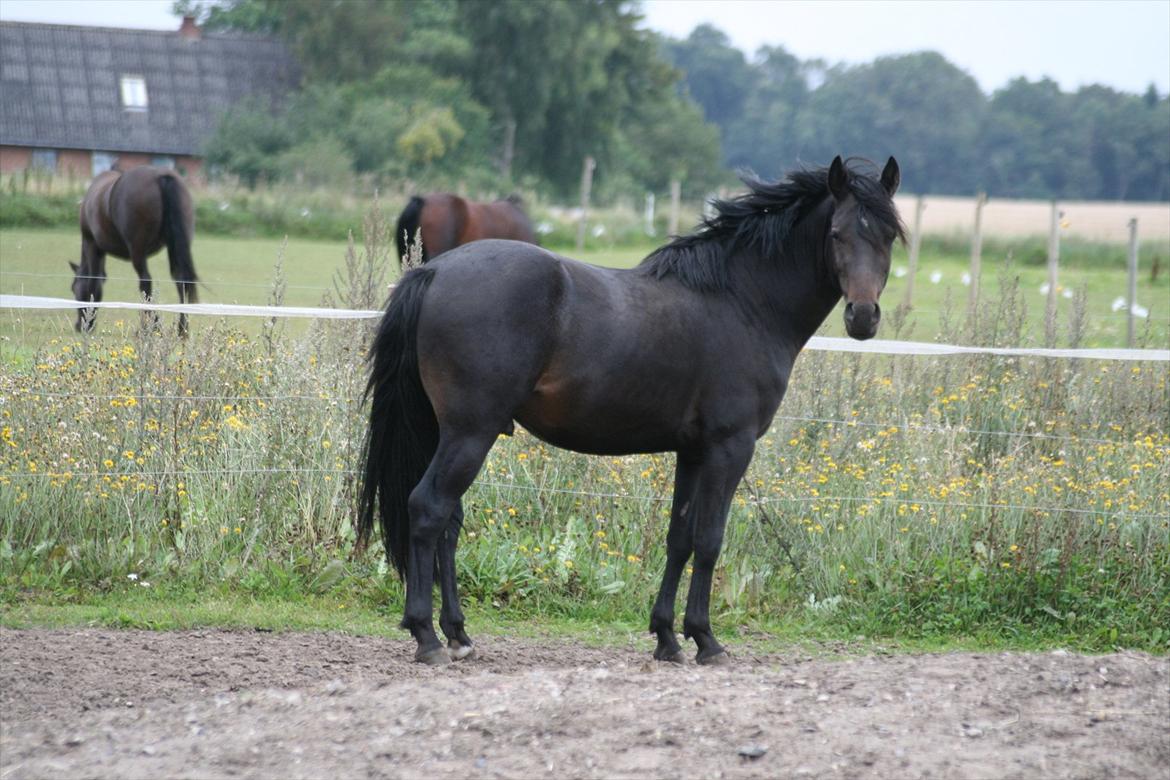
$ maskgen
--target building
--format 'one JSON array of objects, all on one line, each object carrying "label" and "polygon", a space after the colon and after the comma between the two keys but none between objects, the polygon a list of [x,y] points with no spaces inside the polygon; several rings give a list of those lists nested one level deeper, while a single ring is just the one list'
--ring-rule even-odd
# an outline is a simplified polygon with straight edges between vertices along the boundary
[{"label": "building", "polygon": [[120,169],[145,164],[173,167],[188,176],[202,178],[202,149],[226,109],[250,96],[277,103],[299,83],[299,68],[283,43],[272,38],[234,34],[203,34],[190,16],[176,32],[8,22],[0,22],[0,173],[40,170],[87,179],[117,164]]}]

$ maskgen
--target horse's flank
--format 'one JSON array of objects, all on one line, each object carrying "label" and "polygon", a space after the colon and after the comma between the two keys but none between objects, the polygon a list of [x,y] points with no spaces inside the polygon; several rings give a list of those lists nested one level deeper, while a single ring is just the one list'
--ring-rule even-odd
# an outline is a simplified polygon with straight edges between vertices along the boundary
[{"label": "horse's flank", "polygon": [[476,240],[491,238],[509,239],[538,244],[535,233],[518,195],[511,195],[504,199],[484,203],[472,201],[452,193],[432,193],[424,196],[413,196],[399,217],[395,233],[395,239],[400,259],[406,257],[413,243],[421,240],[421,258],[423,263],[451,249]]}]

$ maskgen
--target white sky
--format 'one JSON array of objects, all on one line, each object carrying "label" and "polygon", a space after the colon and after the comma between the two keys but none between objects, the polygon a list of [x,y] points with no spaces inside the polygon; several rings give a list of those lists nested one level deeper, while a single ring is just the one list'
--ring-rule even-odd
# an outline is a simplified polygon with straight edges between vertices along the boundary
[{"label": "white sky", "polygon": [[[933,49],[976,78],[986,93],[1000,87],[1018,75],[1034,80],[1048,75],[1070,92],[1085,84],[1100,83],[1130,92],[1143,92],[1152,81],[1163,95],[1170,91],[1170,0],[819,0],[644,0],[646,25],[674,37],[685,37],[696,25],[708,21],[724,31],[735,45],[751,55],[760,44],[780,45],[802,59],[822,58],[830,62],[863,63],[882,55]],[[177,30],[178,21],[170,12],[171,0],[0,0],[0,19]]]}]

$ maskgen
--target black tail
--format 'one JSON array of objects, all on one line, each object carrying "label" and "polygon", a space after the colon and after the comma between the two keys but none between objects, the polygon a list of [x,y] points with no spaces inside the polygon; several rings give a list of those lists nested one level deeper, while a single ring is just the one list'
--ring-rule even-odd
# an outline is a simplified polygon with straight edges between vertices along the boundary
[{"label": "black tail", "polygon": [[191,237],[187,231],[182,207],[181,190],[182,184],[171,174],[159,176],[159,183],[162,200],[162,231],[166,242],[172,279],[178,284],[181,302],[197,302],[196,274],[190,247]]},{"label": "black tail", "polygon": [[434,276],[434,269],[418,268],[407,273],[395,288],[369,354],[370,373],[365,396],[371,403],[369,426],[364,445],[365,470],[357,522],[357,544],[360,549],[368,544],[373,528],[376,504],[380,514],[381,531],[387,558],[405,580],[409,538],[408,497],[421,479],[438,446],[438,423],[432,406],[423,388],[418,367],[417,326],[422,300]]},{"label": "black tail", "polygon": [[[415,242],[420,224],[422,210],[425,202],[421,196],[412,196],[409,202],[401,214],[397,224],[395,238],[400,264],[403,258],[407,256],[411,242]],[[425,263],[428,259],[424,245],[421,249],[421,262]]]}]

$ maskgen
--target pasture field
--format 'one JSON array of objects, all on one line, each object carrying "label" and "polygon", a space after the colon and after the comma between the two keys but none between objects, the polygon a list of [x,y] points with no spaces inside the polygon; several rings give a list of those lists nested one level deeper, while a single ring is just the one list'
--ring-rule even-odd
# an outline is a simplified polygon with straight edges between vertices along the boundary
[{"label": "pasture field", "polygon": [[[347,243],[305,239],[233,238],[200,235],[194,245],[195,263],[203,283],[201,301],[263,305],[271,301],[278,259],[285,284],[282,302],[292,306],[319,306],[344,269]],[[962,282],[969,263],[960,242],[926,242],[915,279],[913,307],[895,318],[889,317],[905,299],[908,284],[906,248],[896,247],[893,269],[882,303],[888,317],[880,337],[932,341],[941,335],[953,342],[972,343],[978,331],[956,329],[966,317],[969,287]],[[1127,314],[1114,310],[1114,301],[1125,293],[1124,248],[1096,246],[1082,260],[1061,269],[1058,311],[1062,345],[1124,346]],[[71,230],[6,229],[0,232],[0,293],[70,298],[71,271],[65,262],[78,254],[79,240]],[[1002,276],[1018,277],[1022,305],[1030,315],[1020,336],[1025,344],[1043,344],[1046,269],[1034,259],[1005,261],[1012,242],[993,242],[984,253],[980,306],[994,310]],[[0,310],[0,347],[20,351],[34,349],[50,338],[68,338],[72,332],[72,312],[27,312]],[[1170,343],[1170,262],[1160,261],[1168,267],[1153,281],[1147,271],[1139,274],[1138,301],[1149,313],[1137,323],[1138,346],[1165,347]],[[138,300],[137,283],[128,262],[112,258],[107,261],[106,300]],[[632,267],[655,247],[650,244],[640,247],[590,248],[578,259],[612,267]],[[150,262],[157,300],[164,304],[178,301],[163,252]],[[101,312],[99,328],[127,320],[126,313]],[[824,335],[844,335],[839,316],[833,315],[822,330]],[[258,333],[258,320],[232,323],[247,332]],[[1170,258],[1170,253],[1155,245],[1147,250]],[[555,251],[577,257],[571,248],[556,247]],[[295,320],[289,327],[298,334],[305,331]],[[1034,250],[1034,241],[1019,246]]]},{"label": "pasture field", "polygon": [[[650,660],[649,611],[663,567],[674,460],[671,456],[590,457],[552,450],[521,429],[498,442],[464,502],[467,518],[458,555],[461,592],[480,657],[439,671],[409,663],[411,641],[397,628],[404,590],[376,549],[356,553],[351,525],[364,419],[364,351],[374,322],[194,319],[190,339],[177,343],[171,317],[157,330],[132,313],[101,312],[95,335],[77,337],[67,312],[4,312],[0,316],[0,701],[5,778],[140,776],[399,776],[672,775],[755,777],[840,773],[859,776],[1147,776],[1170,761],[1163,738],[1170,643],[1170,391],[1166,364],[967,356],[936,358],[808,352],[797,363],[786,399],[736,495],[712,594],[712,624],[735,658],[729,669],[664,668]],[[194,249],[207,300],[375,308],[395,270],[375,219],[369,246],[348,254],[343,243],[199,237]],[[941,245],[923,256],[913,313],[897,310],[904,277],[891,277],[883,336],[1004,346],[1043,343],[1041,267],[985,278],[983,306],[966,312],[966,288],[953,281],[952,306],[931,272],[957,281],[966,259]],[[66,296],[71,231],[0,230],[0,291]],[[1087,290],[1078,304],[1063,298],[1056,344],[1118,344],[1125,322],[1105,316],[1120,271],[1073,263],[1064,279]],[[112,261],[107,298],[135,299],[128,264]],[[1152,302],[1146,342],[1165,346],[1167,304]],[[593,250],[584,259],[628,267],[644,250]],[[161,301],[176,299],[160,257],[153,266]],[[1165,275],[1138,298],[1165,289]],[[824,332],[841,333],[837,314]]]},{"label": "pasture field", "polygon": [[[1101,242],[1124,244],[1129,240],[1128,221],[1132,218],[1138,220],[1139,240],[1157,245],[1165,243],[1170,237],[1170,205],[1164,202],[1127,202],[1074,201],[1058,203],[1058,208],[1063,214],[1061,232],[1062,240]],[[995,238],[1016,238],[1037,237],[1046,242],[1051,218],[1051,205],[1050,201],[992,198],[984,204],[982,223],[985,236]],[[970,235],[974,227],[975,199],[970,197],[924,195],[923,230],[925,235]],[[917,196],[912,193],[899,193],[896,197],[897,206],[907,223],[913,223]]]},{"label": "pasture field", "polygon": [[[979,637],[988,642],[1058,642],[1095,650],[1117,646],[1164,650],[1170,640],[1170,431],[1166,430],[1167,370],[1162,364],[969,357],[926,358],[809,353],[800,358],[774,428],[764,437],[735,503],[713,598],[721,625],[815,625],[840,636]],[[197,320],[189,341],[176,345],[171,328],[143,329],[138,317],[101,316],[96,336],[75,337],[63,313],[4,313],[6,370],[0,380],[0,586],[6,599],[82,604],[147,587],[162,599],[202,592],[296,599],[312,594],[346,594],[351,608],[398,610],[402,589],[374,551],[351,555],[354,470],[365,428],[361,399],[364,345],[373,323]],[[466,500],[468,521],[459,556],[465,596],[487,612],[642,622],[660,576],[673,462],[668,456],[597,458],[554,452],[523,431],[498,443]],[[388,277],[388,250],[375,223],[371,245],[346,258],[343,245],[289,243],[277,273],[278,242],[200,239],[195,262],[219,300],[264,303],[276,278],[287,303],[316,304],[331,286],[334,305],[372,309]],[[1029,284],[1002,277],[974,318],[958,317],[927,335],[890,316],[883,334],[1013,346],[1038,340]],[[69,279],[19,275],[15,268],[38,268],[30,258],[56,255],[71,242],[62,232],[3,231],[4,285],[65,285]],[[588,258],[629,265],[642,253],[630,251]],[[24,318],[65,322],[38,332]]]}]

